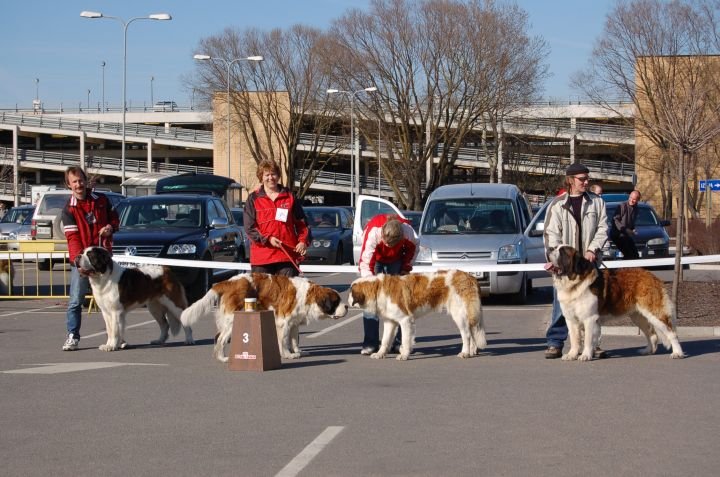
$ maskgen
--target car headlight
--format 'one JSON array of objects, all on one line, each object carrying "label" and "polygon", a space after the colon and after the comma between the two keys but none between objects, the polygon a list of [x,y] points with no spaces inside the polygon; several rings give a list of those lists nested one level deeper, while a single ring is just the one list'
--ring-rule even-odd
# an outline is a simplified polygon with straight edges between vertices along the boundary
[{"label": "car headlight", "polygon": [[659,246],[666,245],[667,241],[663,238],[657,238],[649,240],[648,239],[647,245],[650,246]]},{"label": "car headlight", "polygon": [[432,263],[432,249],[426,246],[420,245],[418,253],[415,262],[417,263],[424,262],[428,263]]},{"label": "car headlight", "polygon": [[312,241],[312,246],[316,248],[322,248],[320,247],[328,248],[330,247],[332,243],[331,241],[326,239],[322,240],[317,239]]},{"label": "car headlight", "polygon": [[169,255],[185,255],[192,254],[196,253],[196,245],[192,244],[174,244],[169,247],[168,252]]},{"label": "car headlight", "polygon": [[519,243],[515,244],[511,244],[505,245],[500,248],[498,252],[498,261],[517,261],[521,259],[522,253],[522,245]]},{"label": "car headlight", "polygon": [[10,240],[14,240],[17,239],[17,234],[14,232],[10,232],[8,235],[8,239]]}]

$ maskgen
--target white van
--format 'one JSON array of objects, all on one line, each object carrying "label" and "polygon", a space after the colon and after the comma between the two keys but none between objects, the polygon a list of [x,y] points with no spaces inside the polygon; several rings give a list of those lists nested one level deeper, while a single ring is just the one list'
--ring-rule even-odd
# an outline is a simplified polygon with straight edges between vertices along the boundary
[{"label": "white van", "polygon": [[[441,186],[431,193],[425,205],[419,227],[419,251],[415,264],[461,269],[468,265],[521,264],[528,263],[527,238],[524,233],[531,220],[530,206],[516,185],[504,184],[468,183]],[[517,303],[524,303],[532,284],[528,272],[474,272],[484,295],[510,294]],[[357,261],[362,238],[362,227],[376,213],[402,213],[392,203],[375,197],[359,196],[353,236],[357,251],[355,257]]]}]

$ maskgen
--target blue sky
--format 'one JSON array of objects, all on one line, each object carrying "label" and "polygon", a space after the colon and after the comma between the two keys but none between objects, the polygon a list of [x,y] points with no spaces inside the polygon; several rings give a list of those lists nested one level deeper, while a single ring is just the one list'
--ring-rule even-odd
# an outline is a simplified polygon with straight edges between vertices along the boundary
[{"label": "blue sky", "polygon": [[[128,27],[128,100],[134,106],[150,104],[151,82],[154,100],[175,100],[180,106],[189,106],[191,93],[183,89],[180,77],[194,69],[193,55],[200,39],[220,32],[227,27],[270,29],[300,23],[323,28],[350,7],[365,8],[368,2],[364,0],[183,0],[7,0],[2,2],[3,24],[0,35],[0,108],[29,107],[37,92],[46,107],[77,107],[80,102],[85,106],[90,89],[90,103],[97,105],[102,95],[102,64],[105,60],[105,100],[112,105],[120,105],[122,96],[123,29],[118,21],[106,19],[89,20],[78,16],[82,10],[96,11],[125,19],[163,12],[173,15],[173,21],[135,21]],[[545,99],[578,100],[568,85],[570,75],[585,66],[608,13],[614,4],[613,0],[517,0],[518,4],[530,13],[531,33],[543,36],[551,50],[548,62],[552,76],[546,83]]]}]

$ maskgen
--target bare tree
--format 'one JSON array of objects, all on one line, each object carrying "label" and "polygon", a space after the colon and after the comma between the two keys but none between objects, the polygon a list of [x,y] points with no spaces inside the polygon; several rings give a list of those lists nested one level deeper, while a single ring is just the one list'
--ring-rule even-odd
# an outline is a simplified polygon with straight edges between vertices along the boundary
[{"label": "bare tree", "polygon": [[[339,152],[340,146],[330,141],[328,136],[334,123],[333,112],[327,109],[325,92],[329,83],[325,66],[319,61],[323,35],[318,29],[297,25],[285,30],[276,29],[269,32],[227,29],[222,34],[201,40],[198,50],[217,58],[240,58],[253,54],[262,54],[265,60],[260,64],[238,63],[236,68],[231,69],[231,84],[234,91],[230,98],[234,121],[233,127],[241,132],[256,163],[265,158],[272,158],[280,164],[289,187],[293,188],[294,180],[298,179],[300,184],[296,191],[300,197],[304,196],[309,187],[331,158]],[[222,90],[226,85],[227,72],[222,63],[204,62],[198,65],[195,86],[207,92]],[[254,174],[247,171],[240,180],[251,183],[255,181]],[[225,95],[217,93],[216,100],[223,100]],[[300,136],[304,132],[308,132],[308,136]]]},{"label": "bare tree", "polygon": [[[404,0],[373,0],[368,11],[352,10],[336,21],[331,29],[331,38],[338,46],[332,62],[333,74],[346,90],[352,91],[372,85],[378,88],[378,94],[358,99],[369,113],[373,114],[385,124],[381,132],[382,139],[387,146],[381,165],[400,205],[410,209],[418,209],[431,191],[447,179],[468,136],[482,127],[492,128],[497,138],[503,115],[518,101],[532,99],[546,71],[541,64],[547,48],[541,39],[527,37],[527,14],[515,5],[497,4],[493,1],[428,0],[415,2]],[[391,169],[397,173],[387,175]]]},{"label": "bare tree", "polygon": [[[714,21],[720,2],[708,0],[686,1],[635,0],[619,2],[607,18],[604,31],[595,49],[588,72],[576,78],[575,85],[598,103],[613,110],[607,98],[617,97],[613,93],[630,98],[635,104],[635,127],[660,149],[674,152],[675,159],[674,170],[679,192],[678,203],[675,274],[672,296],[676,303],[678,286],[681,276],[681,258],[684,242],[683,224],[686,206],[686,196],[693,193],[688,188],[686,178],[695,154],[720,134],[720,118],[718,106],[718,57],[708,56],[717,49],[717,29]],[[714,14],[709,21],[708,11]],[[673,155],[669,154],[665,158],[672,160]]]}]

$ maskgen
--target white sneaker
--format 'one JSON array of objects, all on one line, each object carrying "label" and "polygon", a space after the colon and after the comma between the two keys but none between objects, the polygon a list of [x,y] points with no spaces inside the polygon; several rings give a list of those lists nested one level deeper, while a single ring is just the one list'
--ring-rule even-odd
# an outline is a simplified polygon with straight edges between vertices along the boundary
[{"label": "white sneaker", "polygon": [[360,352],[361,355],[370,355],[378,351],[378,347],[368,346],[364,347],[363,347]]},{"label": "white sneaker", "polygon": [[69,334],[67,339],[64,344],[62,348],[63,351],[74,351],[78,349],[79,345],[79,338],[77,339],[73,338],[73,334]]}]

